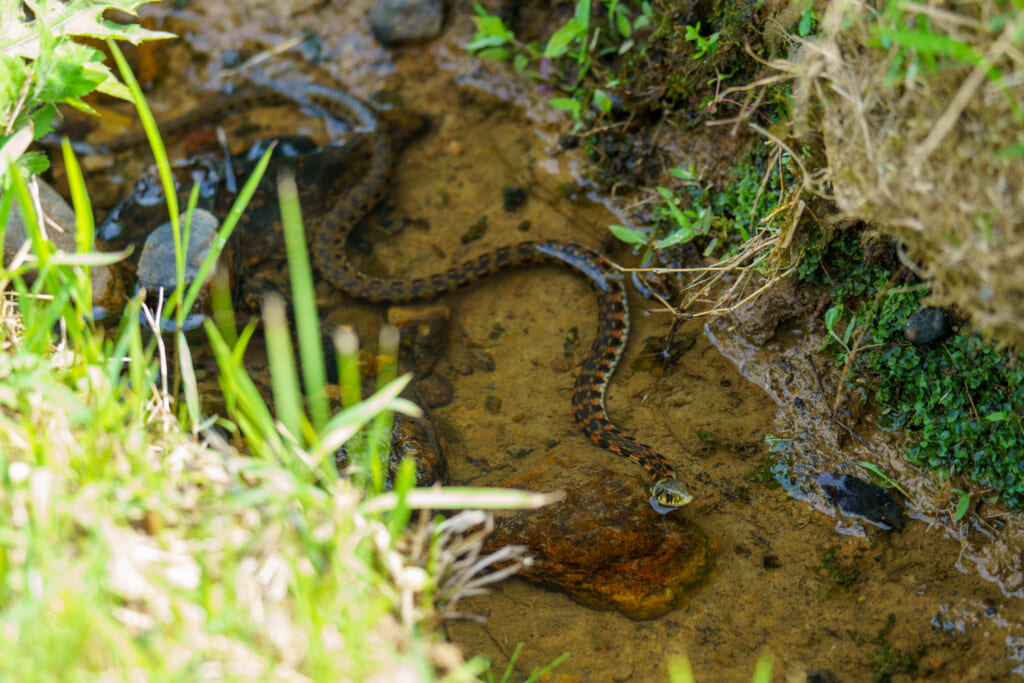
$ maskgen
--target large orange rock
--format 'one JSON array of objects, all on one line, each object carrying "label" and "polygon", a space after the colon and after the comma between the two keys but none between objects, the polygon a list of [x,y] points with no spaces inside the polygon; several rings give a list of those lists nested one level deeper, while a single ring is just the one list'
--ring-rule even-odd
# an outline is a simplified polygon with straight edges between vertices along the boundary
[{"label": "large orange rock", "polygon": [[681,606],[690,594],[709,577],[713,566],[713,544],[699,527],[688,519],[686,507],[661,516],[647,504],[649,482],[638,477],[625,477],[603,466],[592,453],[562,448],[533,470],[509,478],[501,485],[537,491],[565,490],[565,500],[540,510],[520,511],[500,516],[488,543],[491,548],[512,544],[526,545],[536,562],[521,574],[530,580],[566,591],[581,604],[600,609],[616,609],[635,619],[652,619]]}]

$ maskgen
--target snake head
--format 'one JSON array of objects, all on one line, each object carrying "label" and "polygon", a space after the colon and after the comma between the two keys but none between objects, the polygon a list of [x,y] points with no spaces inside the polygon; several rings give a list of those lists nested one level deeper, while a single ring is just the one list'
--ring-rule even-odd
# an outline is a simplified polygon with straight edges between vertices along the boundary
[{"label": "snake head", "polygon": [[651,502],[656,511],[664,515],[673,509],[684,506],[692,501],[693,497],[686,484],[675,478],[666,478],[657,481],[651,488]]}]

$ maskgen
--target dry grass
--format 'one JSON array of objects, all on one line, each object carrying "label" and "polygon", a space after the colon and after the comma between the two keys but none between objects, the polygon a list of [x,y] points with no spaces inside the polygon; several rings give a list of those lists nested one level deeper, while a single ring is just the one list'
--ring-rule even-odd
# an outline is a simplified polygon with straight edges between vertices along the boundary
[{"label": "dry grass", "polygon": [[993,0],[958,3],[908,3],[878,7],[854,0],[837,0],[828,7],[820,38],[803,46],[789,69],[799,76],[794,103],[798,120],[810,120],[823,139],[835,201],[845,217],[867,221],[900,240],[910,260],[920,264],[921,276],[934,282],[933,303],[955,303],[970,314],[974,325],[1001,344],[1024,348],[1024,271],[1019,267],[1024,259],[1024,120],[1019,107],[1024,98],[1024,53],[1021,49],[1024,14],[1009,14]]}]

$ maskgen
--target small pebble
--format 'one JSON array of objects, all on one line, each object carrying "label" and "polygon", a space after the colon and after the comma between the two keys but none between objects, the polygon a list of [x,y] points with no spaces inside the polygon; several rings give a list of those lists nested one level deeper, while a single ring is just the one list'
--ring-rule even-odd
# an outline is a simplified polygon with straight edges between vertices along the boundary
[{"label": "small pebble", "polygon": [[559,357],[554,359],[550,363],[550,367],[557,372],[568,372],[572,366],[572,362],[571,358],[565,357]]},{"label": "small pebble", "polygon": [[489,395],[485,397],[484,403],[484,407],[488,412],[495,413],[500,411],[502,403],[501,399],[493,395]]},{"label": "small pebble", "polygon": [[520,188],[512,186],[506,186],[503,190],[502,194],[503,200],[503,207],[505,212],[512,212],[520,208],[526,202],[527,196],[525,191]]},{"label": "small pebble", "polygon": [[453,371],[462,376],[467,376],[473,373],[473,368],[470,363],[463,361],[454,361],[451,365]]},{"label": "small pebble", "polygon": [[943,338],[950,330],[946,317],[941,308],[923,308],[914,312],[908,319],[903,328],[905,338],[910,342],[916,345],[928,344]]}]

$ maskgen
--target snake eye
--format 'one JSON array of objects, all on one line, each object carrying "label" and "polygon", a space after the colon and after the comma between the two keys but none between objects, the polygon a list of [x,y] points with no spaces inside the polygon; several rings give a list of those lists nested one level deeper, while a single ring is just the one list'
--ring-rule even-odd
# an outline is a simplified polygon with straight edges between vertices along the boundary
[{"label": "snake eye", "polygon": [[661,505],[668,508],[673,508],[685,506],[693,500],[693,496],[689,491],[687,486],[682,482],[676,479],[671,478],[659,480],[655,483],[651,490],[652,497]]}]

